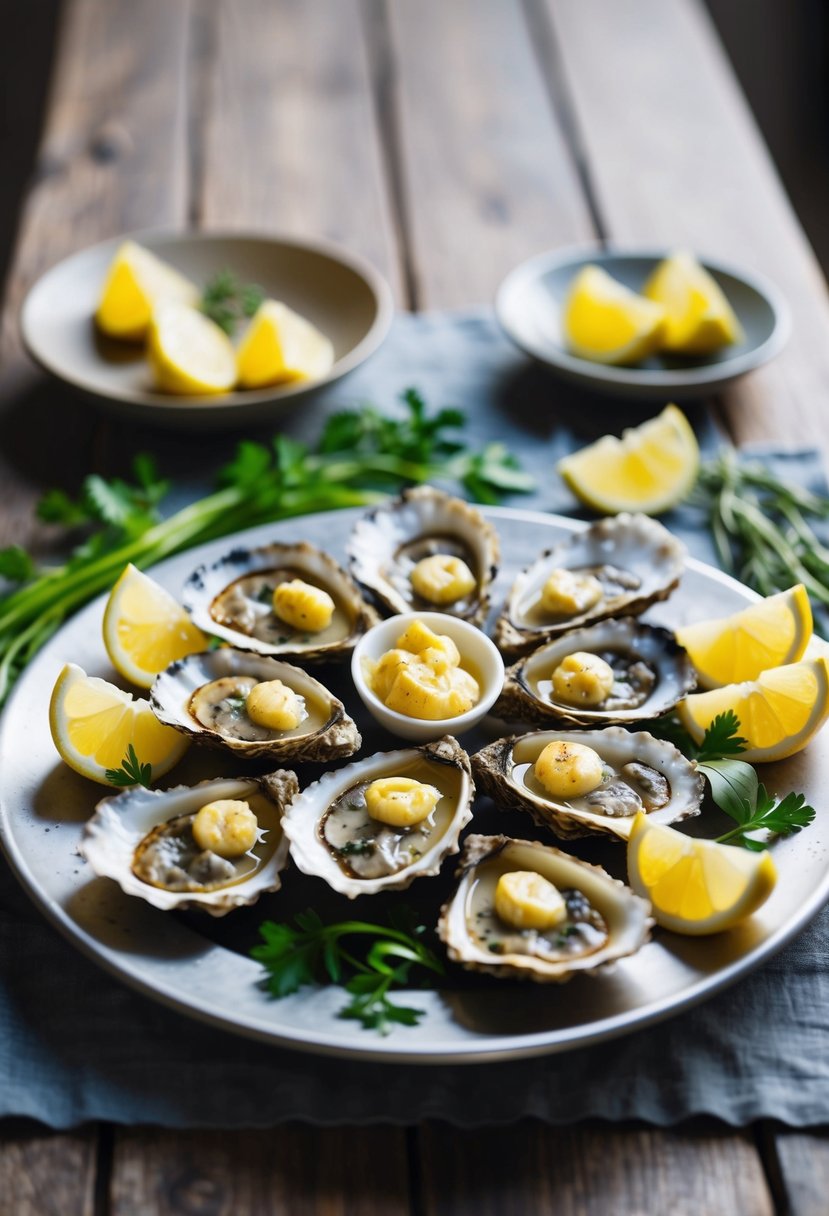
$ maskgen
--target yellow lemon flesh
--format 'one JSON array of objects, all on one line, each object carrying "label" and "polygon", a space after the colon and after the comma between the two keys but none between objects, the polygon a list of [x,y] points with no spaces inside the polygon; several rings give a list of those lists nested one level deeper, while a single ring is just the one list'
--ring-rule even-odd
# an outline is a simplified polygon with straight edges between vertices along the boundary
[{"label": "yellow lemon flesh", "polygon": [[134,242],[128,241],[119,247],[109,268],[95,316],[98,327],[108,335],[122,340],[143,341],[147,334],[154,308],[163,301],[171,300],[195,306],[199,298],[199,288],[155,255]]},{"label": "yellow lemon flesh", "polygon": [[763,671],[756,680],[729,685],[686,697],[677,708],[680,720],[695,741],[700,743],[706,729],[717,715],[733,709],[740,723],[740,735],[748,741],[747,750],[739,756],[750,764],[783,759],[803,749],[822,726],[829,715],[829,663],[823,656]]},{"label": "yellow lemon flesh", "polygon": [[279,301],[270,299],[263,302],[253,318],[240,344],[237,354],[238,381],[242,388],[258,388],[289,381],[319,379],[329,371],[334,362],[334,351],[330,340],[306,319]]},{"label": "yellow lemon flesh", "polygon": [[654,919],[664,928],[687,935],[709,934],[730,928],[750,915],[765,902],[776,884],[776,870],[771,855],[754,853],[742,848],[690,837],[668,826],[652,822],[644,812],[638,812],[629,839],[627,854],[628,882],[635,892],[651,901]]},{"label": "yellow lemon flesh", "polygon": [[167,302],[161,305],[154,311],[149,330],[147,354],[157,387],[163,391],[183,395],[209,395],[227,392],[234,387],[236,380],[236,366],[234,348],[222,329],[198,310],[185,304]]},{"label": "yellow lemon flesh", "polygon": [[632,364],[640,361],[660,348],[664,333],[664,307],[632,291],[612,278],[600,267],[590,265],[578,272],[569,289],[563,311],[564,332],[568,347],[575,354],[583,358],[608,364]]},{"label": "yellow lemon flesh", "polygon": [[148,576],[129,563],[125,568],[110,594],[105,611],[103,625],[103,640],[110,659],[118,672],[138,687],[150,688],[156,675],[177,659],[206,648],[208,639],[204,633],[193,624],[185,611],[171,595]]},{"label": "yellow lemon flesh", "polygon": [[769,597],[728,617],[699,622],[676,630],[676,639],[687,651],[696,669],[700,685],[706,689],[719,688],[726,684],[755,680],[764,670],[797,662],[803,657],[812,635],[812,614],[807,592],[801,583],[790,589]]},{"label": "yellow lemon flesh", "polygon": [[699,468],[699,449],[693,430],[684,414],[676,405],[668,405],[657,417],[623,432],[621,439],[608,435],[560,461],[557,470],[578,499],[604,515],[633,510],[655,515],[666,510],[683,499],[693,487]]},{"label": "yellow lemon flesh", "polygon": [[664,348],[673,352],[700,355],[708,354],[726,345],[737,343],[744,338],[742,328],[722,289],[691,253],[680,251],[663,260],[645,284],[642,294],[665,308],[666,326],[663,338]]},{"label": "yellow lemon flesh", "polygon": [[187,737],[158,721],[147,702],[138,700],[104,680],[86,675],[81,668],[67,663],[58,677],[51,698],[49,716],[52,738],[61,757],[72,769],[91,780],[107,785],[106,769],[119,769],[131,744],[141,764],[151,764],[153,781],[163,775],[180,759],[190,742]]}]

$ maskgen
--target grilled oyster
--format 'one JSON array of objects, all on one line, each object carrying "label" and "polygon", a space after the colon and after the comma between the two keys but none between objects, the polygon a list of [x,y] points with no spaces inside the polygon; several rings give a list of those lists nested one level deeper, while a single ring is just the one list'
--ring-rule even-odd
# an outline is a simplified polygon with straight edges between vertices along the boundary
[{"label": "grilled oyster", "polygon": [[666,599],[678,583],[684,565],[685,547],[660,524],[645,515],[623,513],[600,521],[546,551],[517,577],[495,630],[495,642],[508,658],[521,655],[563,632],[610,617],[639,615],[655,602]]},{"label": "grilled oyster", "polygon": [[522,978],[540,982],[565,982],[578,973],[594,975],[619,959],[633,954],[648,940],[651,926],[650,904],[603,870],[546,845],[499,836],[471,835],[466,840],[458,871],[460,882],[454,895],[442,908],[438,931],[451,959],[467,969],[482,971],[500,978]]},{"label": "grilled oyster", "polygon": [[[202,909],[214,916],[222,916],[234,908],[251,904],[263,893],[278,890],[288,858],[288,843],[281,830],[280,817],[285,806],[300,788],[294,773],[284,769],[263,777],[246,779],[222,778],[162,791],[135,787],[100,802],[85,827],[80,851],[97,875],[114,879],[127,894],[137,896],[164,910]],[[248,814],[237,808],[236,821],[242,818],[250,835],[246,841],[237,832],[232,852],[213,830],[206,848],[203,832],[194,824],[201,809],[224,802],[247,805]],[[250,824],[250,811],[255,815],[255,823]]]},{"label": "grilled oyster", "polygon": [[273,544],[254,549],[235,549],[211,565],[198,567],[185,581],[183,604],[199,628],[225,639],[238,648],[281,657],[309,660],[333,660],[348,657],[358,638],[379,619],[373,608],[364,602],[355,583],[330,556],[304,541],[296,544]]},{"label": "grilled oyster", "polygon": [[542,725],[551,724],[594,726],[617,723],[632,724],[665,714],[697,685],[692,662],[669,630],[643,624],[631,618],[611,619],[562,635],[507,669],[503,691],[492,713],[507,719]]},{"label": "grilled oyster", "polygon": [[667,824],[698,814],[703,794],[703,779],[696,766],[673,745],[646,732],[630,732],[617,726],[599,730],[539,731],[497,740],[471,757],[477,785],[503,808],[527,811],[538,825],[550,828],[558,838],[567,839],[601,833],[627,840],[636,813],[644,810],[656,821]]},{"label": "grilled oyster", "polygon": [[454,738],[447,736],[437,742],[420,747],[377,754],[326,774],[291,802],[282,822],[294,861],[302,872],[321,877],[335,890],[351,898],[380,891],[407,888],[415,878],[437,874],[446,855],[457,851],[459,834],[470,818],[474,790],[469,759]]},{"label": "grilled oyster", "polygon": [[150,693],[150,705],[160,721],[209,746],[236,752],[247,758],[266,756],[294,762],[343,758],[357,751],[361,742],[359,731],[340,701],[331,694],[325,686],[297,667],[273,658],[230,648],[222,648],[188,656],[173,663],[156,678]]},{"label": "grilled oyster", "polygon": [[481,625],[488,612],[491,586],[498,571],[499,543],[496,531],[472,505],[426,485],[405,491],[400,497],[372,510],[355,524],[347,547],[352,575],[393,614],[436,609]]}]

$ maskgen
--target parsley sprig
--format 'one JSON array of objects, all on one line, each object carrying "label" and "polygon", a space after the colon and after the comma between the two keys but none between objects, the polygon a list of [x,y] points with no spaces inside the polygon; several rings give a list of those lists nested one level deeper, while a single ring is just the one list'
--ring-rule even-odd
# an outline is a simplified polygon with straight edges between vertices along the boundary
[{"label": "parsley sprig", "polygon": [[117,769],[107,769],[105,775],[108,782],[114,786],[125,787],[140,785],[149,788],[152,780],[152,765],[148,763],[141,763],[136,753],[134,745],[130,743],[121,766]]},{"label": "parsley sprig", "polygon": [[454,409],[429,412],[421,396],[412,388],[403,395],[403,410],[389,417],[370,407],[338,413],[327,421],[316,445],[306,446],[279,434],[269,443],[244,441],[219,476],[219,489],[163,520],[160,509],[169,487],[150,456],[138,455],[133,462],[133,481],[87,476],[77,500],[60,490],[49,491],[38,507],[39,518],[62,527],[76,544],[67,563],[44,570],[18,545],[0,551],[0,576],[16,585],[0,597],[0,706],[19,673],[68,616],[94,596],[111,587],[129,561],[142,569],[184,549],[257,525],[318,511],[371,504],[407,484],[439,481],[463,486],[473,498],[491,503],[503,494],[529,491],[534,483],[502,445],[492,443],[477,452],[463,446],[464,415]]},{"label": "parsley sprig", "polygon": [[[389,927],[361,921],[348,921],[326,925],[313,909],[294,917],[294,924],[264,922],[259,928],[264,943],[253,947],[250,954],[265,967],[268,974],[266,985],[271,995],[278,998],[292,994],[304,986],[329,981],[335,984],[343,983],[352,999],[339,1011],[339,1017],[359,1020],[364,1027],[386,1035],[395,1024],[414,1026],[426,1011],[393,1002],[388,995],[393,988],[409,985],[411,968],[418,966],[440,975],[444,973],[442,963],[420,939],[425,932],[408,909],[396,909]],[[361,954],[357,942],[364,937],[372,940]]]},{"label": "parsley sprig", "polygon": [[239,322],[254,315],[265,298],[265,294],[262,288],[255,284],[243,283],[227,268],[216,274],[208,283],[203,292],[200,304],[201,310],[229,335],[233,335]]},{"label": "parsley sprig", "polygon": [[739,735],[740,723],[734,711],[730,710],[713,718],[699,746],[695,744],[676,718],[664,719],[653,725],[654,732],[669,740],[696,762],[699,770],[707,779],[713,800],[730,817],[736,822],[737,826],[718,838],[718,842],[739,845],[753,851],[764,851],[771,841],[768,836],[759,837],[755,834],[761,831],[777,836],[787,836],[800,831],[815,819],[815,810],[805,802],[805,794],[792,792],[778,800],[760,783],[755,769],[748,763],[737,758],[746,749],[747,741]]}]

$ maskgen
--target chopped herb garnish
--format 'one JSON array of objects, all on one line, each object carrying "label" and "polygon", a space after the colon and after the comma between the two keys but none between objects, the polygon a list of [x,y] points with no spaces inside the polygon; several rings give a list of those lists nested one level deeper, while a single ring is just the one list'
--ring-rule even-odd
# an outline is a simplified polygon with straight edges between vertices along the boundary
[{"label": "chopped herb garnish", "polygon": [[209,282],[204,290],[201,301],[201,310],[229,335],[233,335],[239,322],[254,315],[264,300],[266,294],[259,285],[242,283],[231,271],[226,269],[217,273]]},{"label": "chopped herb garnish", "polygon": [[121,787],[140,785],[149,788],[152,778],[152,764],[142,764],[139,760],[133,744],[129,743],[125,757],[120,768],[116,769],[107,769],[105,775],[108,782],[113,785]]},{"label": "chopped herb garnish", "polygon": [[267,585],[263,585],[260,589],[255,597],[257,601],[263,604],[272,605],[274,592],[272,588]]},{"label": "chopped herb garnish", "polygon": [[349,856],[353,855],[364,856],[370,855],[374,853],[376,846],[375,840],[370,839],[360,839],[356,840],[348,841],[337,850],[343,856]]},{"label": "chopped herb garnish", "polygon": [[243,694],[230,694],[224,698],[224,703],[234,714],[238,714],[242,712],[246,709],[247,699]]}]

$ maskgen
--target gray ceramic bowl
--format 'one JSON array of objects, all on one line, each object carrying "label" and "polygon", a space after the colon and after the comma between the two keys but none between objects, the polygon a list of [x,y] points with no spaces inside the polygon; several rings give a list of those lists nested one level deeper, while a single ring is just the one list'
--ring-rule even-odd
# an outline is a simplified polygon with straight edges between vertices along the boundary
[{"label": "gray ceramic bowl", "polygon": [[[175,426],[194,424],[225,426],[265,419],[350,372],[375,351],[387,333],[394,312],[390,289],[380,274],[362,259],[324,242],[307,243],[252,234],[144,232],[120,236],[68,257],[43,275],[27,294],[21,310],[21,332],[28,352],[45,370],[120,414]],[[158,254],[201,286],[217,272],[228,267],[243,281],[259,283],[267,295],[280,299],[313,322],[334,344],[335,364],[322,380],[211,396],[178,397],[155,390],[141,346],[106,339],[94,328],[93,315],[108,266],[118,245],[131,238]]]},{"label": "gray ceramic bowl", "polygon": [[559,249],[535,257],[517,266],[502,283],[496,297],[496,313],[505,332],[523,351],[558,374],[589,389],[615,395],[663,401],[698,397],[722,388],[731,381],[770,360],[782,349],[790,333],[790,313],[786,302],[775,287],[762,278],[705,259],[702,263],[724,291],[745,332],[744,341],[703,357],[656,355],[633,367],[614,367],[583,359],[567,351],[561,326],[561,310],[571,281],[584,266],[595,263],[628,287],[639,291],[650,274],[670,250],[625,251],[597,248]]}]

